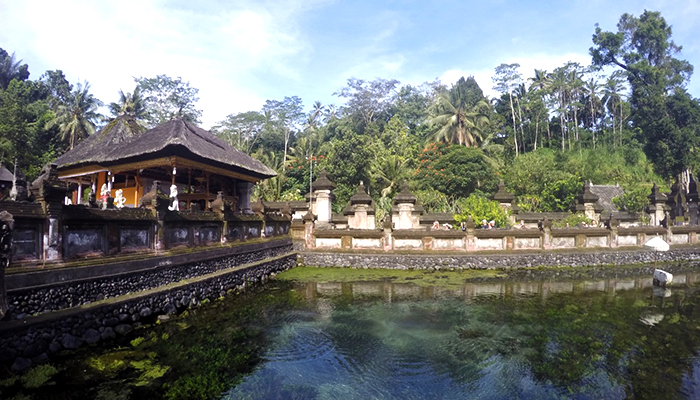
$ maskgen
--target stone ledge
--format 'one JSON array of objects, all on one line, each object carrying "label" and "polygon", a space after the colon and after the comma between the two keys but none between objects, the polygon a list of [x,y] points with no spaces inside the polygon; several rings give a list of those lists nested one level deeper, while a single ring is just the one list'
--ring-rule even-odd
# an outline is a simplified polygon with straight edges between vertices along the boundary
[{"label": "stone ledge", "polygon": [[34,289],[61,284],[80,282],[93,279],[110,277],[156,269],[210,260],[227,256],[291,245],[291,239],[286,238],[282,239],[272,239],[265,241],[224,246],[200,251],[183,252],[178,254],[158,255],[151,253],[145,256],[130,257],[126,260],[117,260],[113,262],[95,265],[83,266],[65,266],[37,271],[14,273],[8,273],[5,278],[7,291],[11,292],[17,290]]},{"label": "stone ledge", "polygon": [[677,248],[665,253],[659,253],[647,250],[617,251],[593,249],[589,251],[545,252],[501,252],[486,254],[482,253],[472,254],[440,253],[421,254],[365,252],[335,252],[307,251],[299,252],[300,264],[306,266],[327,267],[374,268],[399,269],[473,269],[526,268],[544,266],[574,266],[621,265],[681,260],[700,260],[700,247]]}]

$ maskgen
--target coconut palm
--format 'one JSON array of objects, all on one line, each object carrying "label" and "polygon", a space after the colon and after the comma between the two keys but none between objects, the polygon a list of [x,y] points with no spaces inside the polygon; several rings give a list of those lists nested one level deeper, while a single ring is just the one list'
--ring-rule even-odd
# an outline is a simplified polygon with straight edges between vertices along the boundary
[{"label": "coconut palm", "polygon": [[4,50],[0,48],[0,89],[6,89],[11,81],[15,79],[22,81],[28,79],[29,75],[27,64],[22,64],[22,60],[17,60],[14,53],[10,55]]},{"label": "coconut palm", "polygon": [[620,144],[621,146],[622,123],[622,92],[626,89],[625,80],[620,72],[617,71],[611,75],[606,82],[603,88],[603,97],[602,101],[604,105],[610,113],[612,118],[613,138],[615,134],[616,121],[619,122],[620,131]]},{"label": "coconut palm", "polygon": [[438,96],[436,103],[432,107],[432,112],[434,117],[430,119],[430,123],[438,128],[433,135],[432,140],[437,141],[455,142],[468,147],[477,146],[482,137],[482,129],[488,122],[488,116],[486,113],[490,105],[484,100],[480,100],[472,106],[468,105],[465,97],[459,95],[459,91],[452,90],[443,92]]},{"label": "coconut palm", "polygon": [[599,127],[598,120],[598,116],[601,106],[601,89],[602,87],[595,77],[591,77],[588,81],[585,82],[584,87],[585,102],[589,108],[590,127],[592,132],[593,148],[596,149],[596,132]]},{"label": "coconut palm", "polygon": [[90,85],[86,80],[83,84],[77,82],[75,90],[71,94],[68,102],[64,104],[60,104],[55,111],[55,116],[47,124],[47,128],[58,127],[62,140],[68,141],[71,149],[79,142],[95,132],[96,122],[103,118],[96,110],[104,104],[102,102],[89,93]]},{"label": "coconut palm", "polygon": [[312,111],[310,112],[308,120],[308,124],[314,126],[312,127],[317,128],[324,114],[326,113],[327,109],[320,101],[315,101],[312,107],[313,107]]},{"label": "coconut palm", "polygon": [[408,160],[396,154],[386,154],[373,160],[370,166],[370,173],[372,177],[376,179],[378,183],[385,187],[381,191],[382,197],[390,197],[390,194],[398,190],[399,185],[410,177],[411,170],[408,166]]},{"label": "coconut palm", "polygon": [[331,104],[325,108],[324,117],[324,122],[327,123],[335,119],[341,118],[340,117],[340,110],[335,104]]},{"label": "coconut palm", "polygon": [[110,103],[108,107],[114,118],[122,116],[131,117],[137,121],[141,121],[145,118],[147,113],[145,104],[145,100],[141,94],[139,87],[137,86],[132,94],[131,92],[124,93],[121,89],[119,92],[119,101]]}]

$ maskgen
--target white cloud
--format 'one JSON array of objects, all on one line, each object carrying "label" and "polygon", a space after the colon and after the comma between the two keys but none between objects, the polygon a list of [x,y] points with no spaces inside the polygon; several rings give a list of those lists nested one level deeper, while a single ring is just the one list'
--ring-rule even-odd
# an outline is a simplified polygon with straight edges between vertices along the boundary
[{"label": "white cloud", "polygon": [[[40,64],[46,69],[62,69],[71,82],[87,79],[91,83],[94,95],[106,102],[115,101],[119,90],[131,91],[135,84],[132,77],[152,77],[160,73],[181,78],[200,90],[199,108],[205,109],[204,125],[209,126],[233,112],[257,109],[262,104],[253,86],[258,76],[270,74],[292,80],[300,80],[300,74],[293,62],[304,59],[299,55],[310,51],[310,46],[299,31],[297,16],[320,2],[284,2],[283,7],[275,3],[238,3],[223,10],[218,7],[191,11],[176,8],[164,1],[123,0],[118,3],[38,1],[7,2],[0,7],[0,12],[11,22],[0,30],[0,42],[11,51],[22,50],[21,58],[30,63],[33,73]],[[29,53],[38,60],[30,60]]]}]

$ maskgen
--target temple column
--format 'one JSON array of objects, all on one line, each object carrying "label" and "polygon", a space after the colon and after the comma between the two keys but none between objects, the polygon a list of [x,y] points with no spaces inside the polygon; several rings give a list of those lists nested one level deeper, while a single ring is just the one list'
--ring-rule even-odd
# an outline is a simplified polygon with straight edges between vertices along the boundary
[{"label": "temple column", "polygon": [[239,181],[236,186],[238,198],[237,205],[237,212],[244,214],[252,214],[250,202],[250,196],[253,185],[253,183],[244,181]]},{"label": "temple column", "polygon": [[0,214],[0,319],[4,317],[8,308],[6,297],[5,280],[5,269],[10,265],[12,254],[12,231],[14,227],[14,220],[12,215],[6,211],[1,211]]}]

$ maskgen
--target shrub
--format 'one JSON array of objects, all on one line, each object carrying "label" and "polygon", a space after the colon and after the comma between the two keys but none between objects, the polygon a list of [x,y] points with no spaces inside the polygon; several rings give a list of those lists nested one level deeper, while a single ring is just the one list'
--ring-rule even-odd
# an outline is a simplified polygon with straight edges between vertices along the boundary
[{"label": "shrub", "polygon": [[472,195],[465,199],[459,199],[456,203],[459,213],[454,216],[455,221],[460,222],[465,222],[471,217],[474,222],[478,224],[481,220],[494,221],[497,227],[505,227],[509,226],[508,214],[502,209],[497,201],[490,200],[483,196],[477,195]]}]

